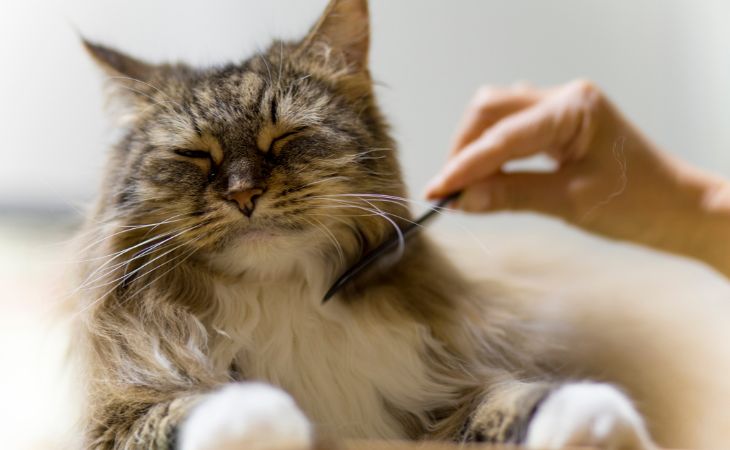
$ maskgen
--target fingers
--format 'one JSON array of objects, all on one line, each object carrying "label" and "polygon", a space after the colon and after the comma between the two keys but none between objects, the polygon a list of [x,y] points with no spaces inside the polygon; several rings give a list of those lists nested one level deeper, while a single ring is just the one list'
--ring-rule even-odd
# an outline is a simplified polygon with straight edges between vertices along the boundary
[{"label": "fingers", "polygon": [[525,85],[506,88],[497,88],[489,86],[480,88],[474,96],[463,117],[456,131],[454,140],[449,155],[449,159],[455,155],[467,145],[474,141],[487,129],[503,118],[528,107],[534,104],[542,98],[543,92]]},{"label": "fingers", "polygon": [[563,172],[540,173],[530,172],[518,172],[516,173],[500,173],[471,186],[464,191],[454,206],[468,212],[482,212],[506,210],[519,211],[533,211],[568,219],[571,213],[570,184],[570,176]]},{"label": "fingers", "polygon": [[428,198],[440,198],[471,185],[496,173],[507,161],[528,156],[551,146],[556,133],[556,122],[551,111],[540,104],[505,118],[500,121],[463,149],[447,163],[441,173],[429,184],[426,194]]},{"label": "fingers", "polygon": [[588,147],[595,125],[590,119],[598,97],[597,89],[587,82],[574,82],[552,91],[545,91],[546,98],[528,107],[501,119],[453,156],[442,171],[427,187],[426,194],[428,198],[440,198],[467,187],[496,173],[508,161],[525,157],[549,150],[550,155],[561,161],[581,158]]}]

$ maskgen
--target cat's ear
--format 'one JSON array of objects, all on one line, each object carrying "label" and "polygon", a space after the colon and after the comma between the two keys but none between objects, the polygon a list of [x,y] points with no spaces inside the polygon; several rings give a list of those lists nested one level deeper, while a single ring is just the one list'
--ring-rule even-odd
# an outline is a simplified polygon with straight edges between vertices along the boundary
[{"label": "cat's ear", "polygon": [[156,66],[131,57],[111,48],[82,39],[83,44],[86,50],[97,64],[111,77],[127,78],[144,82],[148,81],[153,77],[157,70]]},{"label": "cat's ear", "polygon": [[82,39],[83,45],[92,58],[108,77],[106,81],[109,89],[111,104],[120,108],[120,112],[124,113],[121,117],[130,118],[129,113],[134,113],[149,105],[158,89],[153,85],[160,85],[159,79],[164,76],[165,66],[159,66],[139,60],[111,48]]},{"label": "cat's ear", "polygon": [[323,14],[304,40],[302,45],[306,48],[315,50],[324,49],[328,51],[333,50],[343,57],[348,69],[356,71],[366,71],[368,67],[369,38],[369,17],[367,0],[330,0]]}]

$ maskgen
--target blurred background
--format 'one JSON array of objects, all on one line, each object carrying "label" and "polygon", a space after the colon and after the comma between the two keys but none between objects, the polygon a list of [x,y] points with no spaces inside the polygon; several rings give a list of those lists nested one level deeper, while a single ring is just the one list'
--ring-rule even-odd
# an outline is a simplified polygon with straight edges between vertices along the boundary
[{"label": "blurred background", "polygon": [[[73,262],[63,251],[63,243],[83,218],[85,206],[95,193],[107,149],[114,135],[105,114],[101,75],[79,45],[79,34],[152,61],[181,60],[196,64],[212,64],[245,59],[273,37],[300,38],[323,10],[327,0],[85,0],[3,0],[0,4],[0,121],[2,136],[0,174],[0,314],[0,397],[6,399],[0,408],[2,436],[16,436],[25,445],[40,421],[46,429],[63,429],[48,411],[63,400],[64,390],[47,382],[48,373],[56,374],[63,338],[45,322],[58,295],[54,283]],[[384,110],[393,123],[408,184],[414,198],[443,163],[453,129],[467,101],[480,85],[525,82],[546,86],[582,77],[596,81],[631,119],[665,149],[697,165],[730,177],[730,2],[723,0],[644,0],[622,1],[574,0],[531,1],[521,0],[371,0],[372,28],[371,66]],[[617,268],[627,265],[616,245],[590,238],[550,220],[530,215],[497,214],[489,217],[445,219],[440,225],[486,237],[479,244],[490,249],[531,248],[544,255],[560,247],[564,258],[611,251]]]},{"label": "blurred background", "polygon": [[[643,0],[615,2],[582,0],[525,1],[503,0],[460,0],[454,3],[435,0],[372,0],[372,73],[382,85],[378,93],[400,144],[408,184],[416,195],[444,160],[453,128],[471,94],[481,84],[508,84],[525,80],[542,87],[581,77],[594,79],[643,130],[665,148],[698,165],[730,176],[730,26],[730,2],[723,0]],[[129,0],[122,2],[107,0],[4,0],[0,5],[0,55],[5,67],[0,73],[0,123],[2,127],[4,164],[0,165],[0,205],[5,208],[59,210],[93,196],[111,134],[104,113],[100,74],[79,46],[79,34],[153,61],[182,60],[197,64],[212,64],[245,59],[273,37],[300,38],[320,14],[327,0],[155,0]]]}]

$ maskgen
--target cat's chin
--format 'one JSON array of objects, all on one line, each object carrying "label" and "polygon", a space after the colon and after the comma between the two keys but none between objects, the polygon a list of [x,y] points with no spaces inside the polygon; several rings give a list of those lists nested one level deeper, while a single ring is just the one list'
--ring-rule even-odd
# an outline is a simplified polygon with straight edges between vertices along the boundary
[{"label": "cat's chin", "polygon": [[230,250],[254,252],[271,250],[272,251],[281,248],[285,248],[288,242],[297,238],[295,234],[289,231],[279,229],[270,227],[265,228],[256,226],[242,226],[238,227],[233,227],[221,241],[217,251],[224,252]]},{"label": "cat's chin", "polygon": [[276,239],[280,239],[284,236],[280,233],[267,230],[255,229],[248,230],[244,230],[233,238],[238,242],[239,245],[272,245]]},{"label": "cat's chin", "polygon": [[318,252],[314,250],[321,247],[319,243],[320,237],[304,231],[295,233],[275,230],[250,229],[238,231],[227,238],[224,244],[208,255],[208,263],[217,271],[231,275],[240,276],[244,275],[248,278],[256,278],[260,280],[270,279],[284,279],[294,275],[300,276],[310,268],[314,266],[314,261]]}]

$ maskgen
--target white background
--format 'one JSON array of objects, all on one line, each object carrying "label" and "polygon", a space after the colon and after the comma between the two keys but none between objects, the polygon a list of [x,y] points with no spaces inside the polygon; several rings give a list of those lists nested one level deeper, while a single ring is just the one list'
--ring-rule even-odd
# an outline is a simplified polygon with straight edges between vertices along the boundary
[{"label": "white background", "polygon": [[[411,192],[416,196],[443,161],[454,126],[466,101],[480,84],[508,84],[519,80],[546,86],[579,77],[592,78],[605,89],[620,107],[663,147],[696,164],[730,176],[730,1],[650,0],[616,1],[566,0],[538,1],[498,0],[372,0],[372,72],[383,85],[379,97],[393,124]],[[65,205],[89,198],[96,187],[105,151],[113,133],[103,111],[101,76],[80,48],[77,32],[151,60],[175,59],[208,64],[245,58],[273,36],[300,37],[323,9],[326,0],[236,0],[214,1],[188,0],[63,0],[2,0],[0,7],[0,150],[0,205]]]}]

